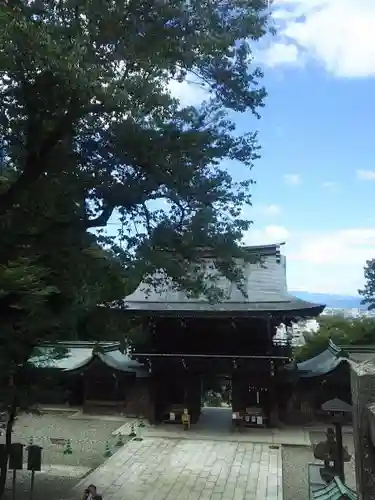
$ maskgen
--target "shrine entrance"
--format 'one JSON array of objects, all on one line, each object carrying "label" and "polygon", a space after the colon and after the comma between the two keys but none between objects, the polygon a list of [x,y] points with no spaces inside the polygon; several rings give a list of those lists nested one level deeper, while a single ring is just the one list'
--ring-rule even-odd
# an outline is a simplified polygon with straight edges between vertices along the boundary
[{"label": "shrine entrance", "polygon": [[232,418],[232,411],[231,407],[211,407],[207,406],[202,408],[201,414],[197,423],[194,427],[195,430],[199,432],[203,432],[207,434],[225,434],[232,431],[233,427]]},{"label": "shrine entrance", "polygon": [[232,404],[232,384],[230,375],[226,375],[213,373],[214,374],[204,374],[202,377],[202,393],[201,397],[202,401],[202,407],[217,407],[230,408]]},{"label": "shrine entrance", "polygon": [[201,412],[196,428],[209,433],[213,433],[228,432],[232,426],[232,389],[231,376],[222,374],[211,373],[207,373],[202,376]]},{"label": "shrine entrance", "polygon": [[181,423],[182,415],[186,412],[190,417],[191,424],[198,424],[202,419],[202,425],[207,428],[211,426],[227,430],[230,426],[261,427],[269,426],[271,422],[271,414],[273,407],[277,406],[275,395],[276,381],[274,377],[273,361],[264,356],[191,355],[149,354],[152,359],[153,372],[150,381],[153,406],[154,411],[150,418],[152,424],[169,423]]}]

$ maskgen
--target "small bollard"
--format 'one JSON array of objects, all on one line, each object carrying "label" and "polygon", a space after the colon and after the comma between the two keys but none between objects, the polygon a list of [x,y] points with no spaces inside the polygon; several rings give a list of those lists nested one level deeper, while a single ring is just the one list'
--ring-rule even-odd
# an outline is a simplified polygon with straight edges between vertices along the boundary
[{"label": "small bollard", "polygon": [[117,436],[117,438],[116,447],[120,447],[124,445],[123,435],[120,432]]},{"label": "small bollard", "polygon": [[66,443],[63,453],[65,455],[71,455],[73,453],[71,445],[71,442],[69,438],[66,442]]},{"label": "small bollard", "polygon": [[104,457],[108,458],[108,457],[112,456],[112,452],[108,441],[108,439],[105,444],[105,446]]},{"label": "small bollard", "polygon": [[134,441],[143,441],[142,431],[142,427],[139,425],[138,425],[136,437],[134,437]]},{"label": "small bollard", "polygon": [[131,429],[129,435],[129,437],[133,437],[132,438],[136,437],[137,434],[135,429],[135,425],[133,422],[131,425]]}]

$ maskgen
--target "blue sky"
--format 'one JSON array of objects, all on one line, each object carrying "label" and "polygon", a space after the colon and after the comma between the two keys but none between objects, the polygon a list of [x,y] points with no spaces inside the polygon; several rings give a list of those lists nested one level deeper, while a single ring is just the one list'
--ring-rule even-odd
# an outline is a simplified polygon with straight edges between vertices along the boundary
[{"label": "blue sky", "polygon": [[[274,21],[279,31],[278,36],[264,41],[256,53],[257,62],[265,68],[265,82],[269,95],[259,123],[248,115],[241,115],[237,120],[238,128],[244,131],[258,129],[263,156],[256,164],[252,174],[257,183],[254,187],[253,206],[247,214],[255,223],[245,238],[248,243],[265,243],[286,241],[287,270],[289,288],[317,292],[355,294],[362,285],[365,260],[375,256],[375,133],[373,128],[375,95],[375,45],[372,40],[375,29],[375,0],[274,0],[272,8]],[[173,90],[187,101],[200,100],[195,87],[188,90],[185,86],[182,94],[177,86]],[[229,167],[236,177],[241,176],[241,167]]]}]

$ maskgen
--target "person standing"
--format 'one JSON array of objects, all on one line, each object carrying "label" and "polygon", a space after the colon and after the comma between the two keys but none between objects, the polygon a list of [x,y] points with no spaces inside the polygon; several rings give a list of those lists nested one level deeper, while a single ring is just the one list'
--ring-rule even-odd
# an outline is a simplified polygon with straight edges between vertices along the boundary
[{"label": "person standing", "polygon": [[85,489],[84,493],[83,500],[103,500],[102,495],[101,495],[97,493],[97,489],[95,485],[91,484],[92,485],[89,485],[87,489]]}]

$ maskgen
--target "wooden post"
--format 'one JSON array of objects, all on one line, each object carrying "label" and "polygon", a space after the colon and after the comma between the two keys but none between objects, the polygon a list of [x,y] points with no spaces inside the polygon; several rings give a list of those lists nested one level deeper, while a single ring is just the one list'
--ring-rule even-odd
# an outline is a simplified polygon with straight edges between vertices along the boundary
[{"label": "wooden post", "polygon": [[87,397],[88,389],[88,382],[87,377],[85,374],[81,374],[82,378],[83,378],[82,382],[83,390],[83,396],[82,405],[83,407],[86,406]]},{"label": "wooden post", "polygon": [[345,484],[344,463],[344,453],[343,444],[342,427],[341,423],[336,422],[335,424],[334,422],[335,428],[336,439],[337,451],[337,461],[335,464],[335,469],[339,476],[342,482]]},{"label": "wooden post", "polygon": [[15,469],[13,469],[12,474],[12,500],[15,500],[16,498],[16,486],[17,470]]},{"label": "wooden post", "polygon": [[30,492],[29,499],[32,500],[33,500],[34,489],[35,479],[35,470],[31,471],[31,477],[30,488]]}]

